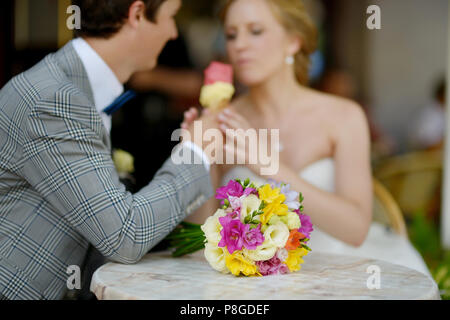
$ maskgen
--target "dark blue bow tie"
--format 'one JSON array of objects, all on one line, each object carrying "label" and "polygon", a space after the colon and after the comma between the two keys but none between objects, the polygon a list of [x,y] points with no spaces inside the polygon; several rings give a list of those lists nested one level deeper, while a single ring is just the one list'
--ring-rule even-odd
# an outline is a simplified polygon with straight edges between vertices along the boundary
[{"label": "dark blue bow tie", "polygon": [[107,114],[107,115],[111,115],[118,110],[126,103],[137,96],[136,92],[132,90],[128,90],[115,99],[114,102],[104,109],[103,112]]}]

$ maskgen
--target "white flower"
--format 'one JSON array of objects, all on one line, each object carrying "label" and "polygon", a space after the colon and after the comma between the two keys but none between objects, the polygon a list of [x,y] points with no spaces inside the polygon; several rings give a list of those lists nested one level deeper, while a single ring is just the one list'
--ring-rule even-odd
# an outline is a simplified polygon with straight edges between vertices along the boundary
[{"label": "white flower", "polygon": [[298,229],[301,227],[301,222],[299,217],[297,213],[293,212],[288,212],[287,216],[287,226],[289,230]]},{"label": "white flower", "polygon": [[229,273],[229,272],[226,266],[224,249],[215,245],[209,243],[205,243],[205,247],[204,254],[207,261],[208,261],[212,268],[220,272],[225,273]]},{"label": "white flower", "polygon": [[213,216],[217,217],[218,218],[223,217],[227,215],[227,212],[226,211],[222,209],[218,209],[214,214]]},{"label": "white flower", "polygon": [[201,229],[204,233],[207,240],[207,241],[213,245],[217,245],[220,241],[221,240],[221,236],[220,231],[222,230],[222,226],[219,221],[219,218],[215,216],[210,216],[201,227]]},{"label": "white flower", "polygon": [[244,255],[254,261],[265,261],[271,259],[275,254],[277,250],[277,247],[274,242],[269,240],[265,240],[263,243],[254,250],[250,250],[244,249],[243,250]]},{"label": "white flower", "polygon": [[264,233],[265,239],[263,243],[254,250],[244,250],[244,254],[248,257],[254,261],[265,261],[270,259],[274,257],[277,252],[278,248],[284,248],[285,245],[289,237],[289,230],[283,222],[279,222],[273,225],[268,226]]},{"label": "white flower", "polygon": [[[245,217],[250,214],[254,211],[259,209],[261,202],[261,201],[256,195],[252,194],[250,194],[242,200],[241,211],[240,219],[242,223],[244,223]],[[259,218],[259,216],[256,217]]]},{"label": "white flower", "polygon": [[268,227],[264,233],[265,240],[268,241],[272,241],[275,245],[276,247],[280,248],[284,248],[287,241],[289,237],[289,230],[287,226],[283,222],[279,222],[275,224]]}]

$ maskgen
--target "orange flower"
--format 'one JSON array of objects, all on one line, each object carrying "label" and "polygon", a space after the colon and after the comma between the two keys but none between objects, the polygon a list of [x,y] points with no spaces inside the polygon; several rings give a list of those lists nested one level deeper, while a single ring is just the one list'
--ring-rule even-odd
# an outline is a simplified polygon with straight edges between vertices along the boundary
[{"label": "orange flower", "polygon": [[291,229],[290,234],[288,240],[286,243],[285,248],[288,250],[293,250],[297,249],[300,245],[300,239],[304,238],[304,235],[301,233],[296,229],[292,230]]}]

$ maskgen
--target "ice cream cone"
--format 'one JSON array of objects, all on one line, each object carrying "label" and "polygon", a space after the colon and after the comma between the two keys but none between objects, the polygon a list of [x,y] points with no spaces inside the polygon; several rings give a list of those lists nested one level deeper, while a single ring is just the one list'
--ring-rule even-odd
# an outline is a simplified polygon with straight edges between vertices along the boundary
[{"label": "ice cream cone", "polygon": [[225,99],[223,100],[221,100],[215,103],[212,103],[209,107],[209,109],[213,111],[218,113],[222,111],[229,105],[230,101],[231,100]]},{"label": "ice cream cone", "polygon": [[229,65],[217,62],[212,62],[209,67],[205,71],[205,80],[200,95],[200,104],[204,107],[216,112],[220,112],[228,106],[235,91],[233,84],[233,71],[231,65]]}]

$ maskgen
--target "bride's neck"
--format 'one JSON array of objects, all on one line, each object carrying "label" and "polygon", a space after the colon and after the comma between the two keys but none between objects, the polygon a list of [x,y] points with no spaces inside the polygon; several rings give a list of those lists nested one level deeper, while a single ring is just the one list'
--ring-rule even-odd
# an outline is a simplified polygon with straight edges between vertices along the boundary
[{"label": "bride's neck", "polygon": [[257,111],[264,115],[280,115],[288,108],[292,105],[294,96],[301,87],[296,80],[294,74],[280,73],[263,82],[249,88],[249,97]]}]

